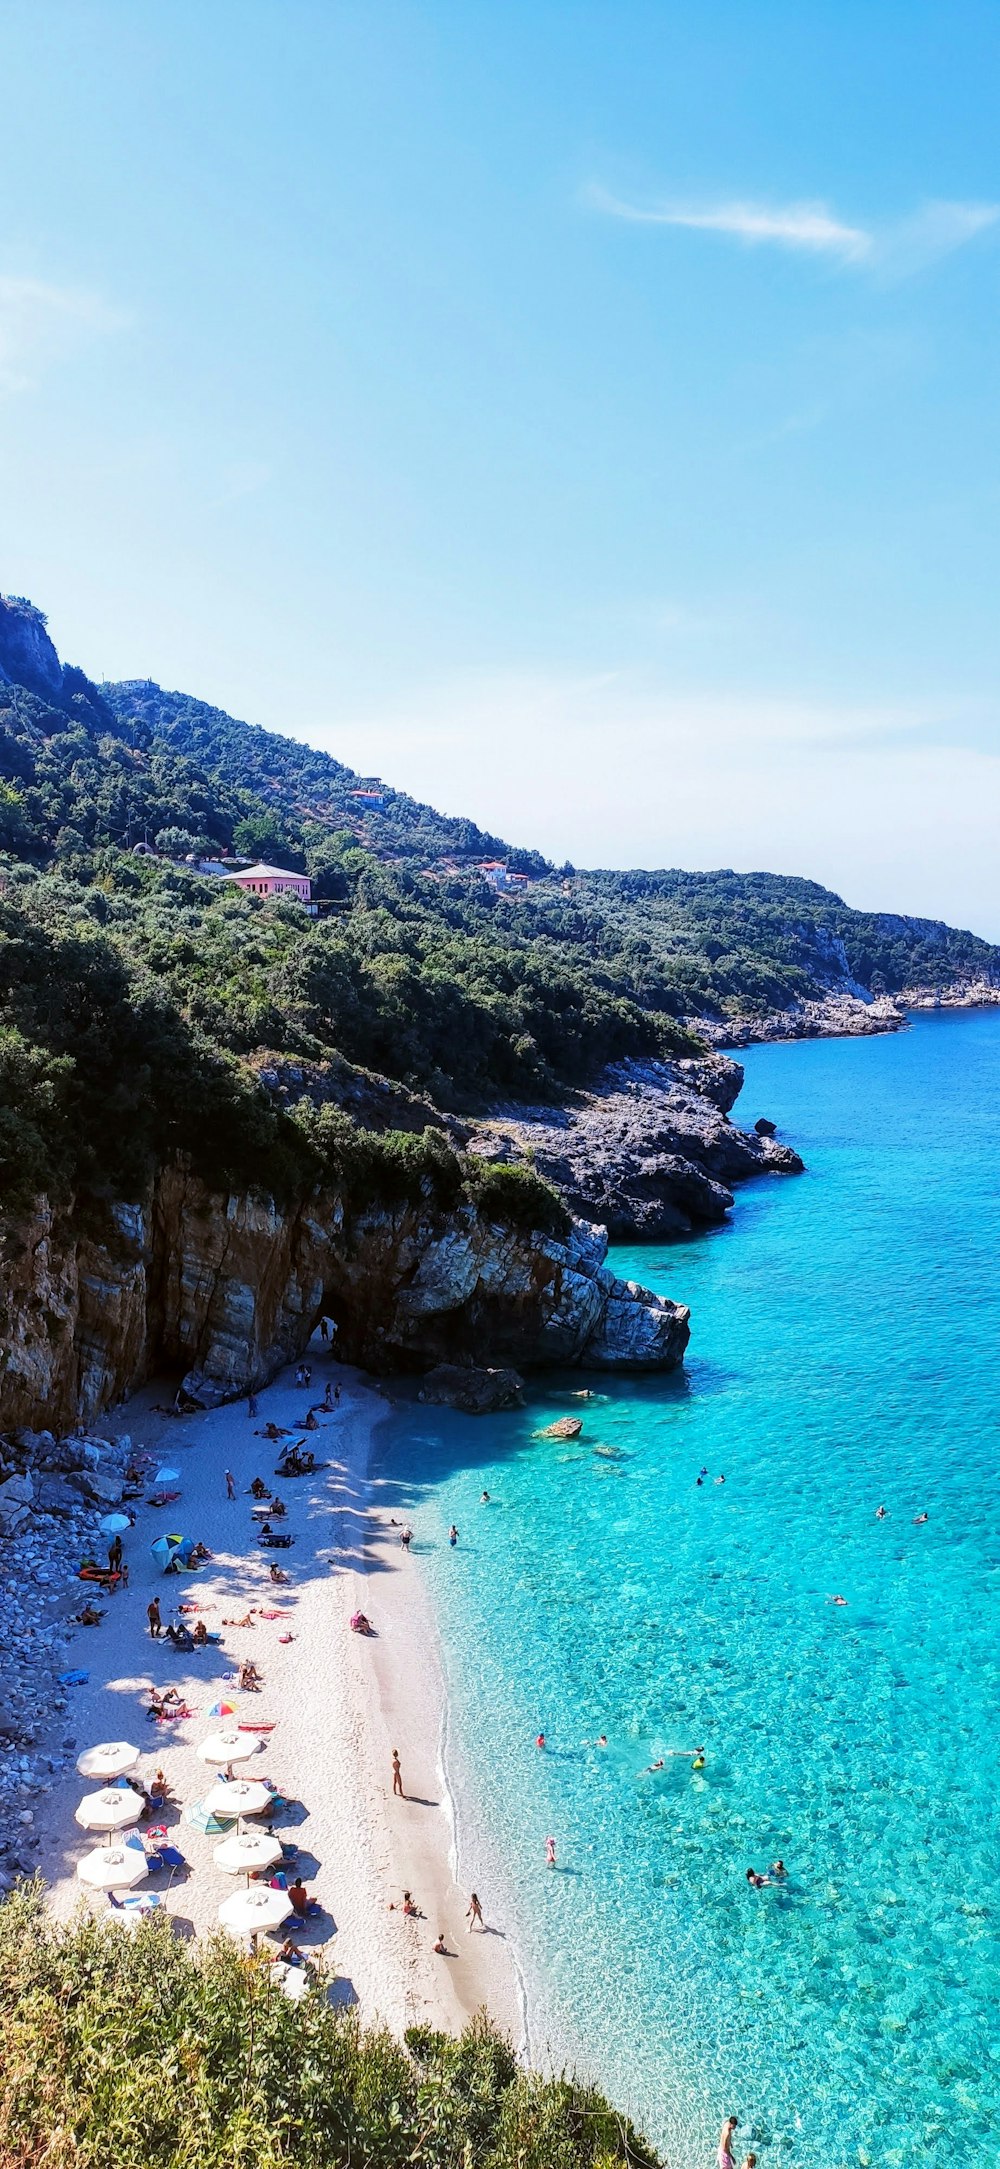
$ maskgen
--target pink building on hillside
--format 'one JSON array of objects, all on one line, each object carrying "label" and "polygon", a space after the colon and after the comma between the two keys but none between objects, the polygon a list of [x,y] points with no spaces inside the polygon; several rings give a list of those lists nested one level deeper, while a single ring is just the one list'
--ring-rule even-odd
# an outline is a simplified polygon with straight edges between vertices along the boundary
[{"label": "pink building on hillside", "polygon": [[249,893],[264,897],[285,894],[293,895],[312,915],[316,915],[316,907],[311,900],[311,883],[309,877],[263,863],[258,864],[228,875],[224,878]]}]

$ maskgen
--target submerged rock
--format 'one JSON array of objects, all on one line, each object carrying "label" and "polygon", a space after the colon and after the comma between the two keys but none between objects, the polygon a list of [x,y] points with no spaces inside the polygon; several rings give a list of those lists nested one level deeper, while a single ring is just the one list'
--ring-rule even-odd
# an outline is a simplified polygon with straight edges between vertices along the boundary
[{"label": "submerged rock", "polygon": [[445,1405],[470,1414],[493,1413],[524,1406],[524,1382],[516,1371],[509,1368],[484,1368],[471,1365],[439,1364],[424,1378],[417,1398],[423,1403]]},{"label": "submerged rock", "polygon": [[583,1430],[583,1419],[575,1417],[564,1417],[533,1433],[535,1439],[572,1440],[578,1438]]}]

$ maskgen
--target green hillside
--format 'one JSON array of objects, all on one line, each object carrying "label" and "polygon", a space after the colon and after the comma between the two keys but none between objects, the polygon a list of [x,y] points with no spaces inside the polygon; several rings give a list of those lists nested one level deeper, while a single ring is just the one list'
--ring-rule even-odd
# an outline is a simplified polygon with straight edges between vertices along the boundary
[{"label": "green hillside", "polygon": [[[766,874],[556,871],[544,859],[382,786],[376,802],[354,798],[362,779],[326,754],[144,681],[99,687],[61,661],[35,606],[10,597],[0,606],[0,1175],[22,1188],[42,1179],[136,1182],[166,1152],[184,1149],[222,1173],[293,1183],[315,1168],[317,1133],[307,1078],[294,1125],[258,1085],[257,1069],[276,1054],[329,1076],[330,1064],[358,1065],[424,1094],[444,1109],[474,1110],[501,1099],[553,1100],[618,1058],[690,1050],[690,1019],[769,1011],[840,986],[886,991],[1000,974],[1000,953],[971,935],[918,919],[858,913],[812,882]],[[321,915],[308,920],[295,903],[248,898],[185,862],[202,854],[262,857],[310,872]],[[485,858],[531,878],[514,894],[494,894],[478,867]],[[322,1154],[334,1149],[329,1107]]]}]

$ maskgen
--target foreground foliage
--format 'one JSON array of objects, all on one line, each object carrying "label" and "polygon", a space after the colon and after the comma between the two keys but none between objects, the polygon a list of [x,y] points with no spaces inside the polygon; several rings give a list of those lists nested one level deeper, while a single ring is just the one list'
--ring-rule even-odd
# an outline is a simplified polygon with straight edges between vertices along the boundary
[{"label": "foreground foliage", "polygon": [[4,2046],[0,2077],[0,2161],[8,2169],[286,2169],[400,2169],[410,2163],[436,2169],[607,2169],[616,2164],[655,2169],[655,2157],[597,2092],[565,2079],[543,2079],[520,2071],[506,2042],[482,2019],[470,2025],[459,2040],[415,2029],[405,2050],[385,2029],[365,2028],[353,2011],[334,2009],[321,1985],[292,2005],[269,1980],[266,1966],[249,1962],[223,1937],[196,1949],[174,1939],[165,1920],[154,1918],[133,1934],[88,1919],[63,1928],[47,1919],[41,1886],[22,1888],[0,1906],[0,2005]]}]

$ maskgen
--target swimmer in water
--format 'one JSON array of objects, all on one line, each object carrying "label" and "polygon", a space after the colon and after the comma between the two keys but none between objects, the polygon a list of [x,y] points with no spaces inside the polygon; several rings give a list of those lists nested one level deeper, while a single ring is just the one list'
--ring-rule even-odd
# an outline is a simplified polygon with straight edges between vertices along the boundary
[{"label": "swimmer in water", "polygon": [[879,1520],[888,1518],[886,1506],[880,1505],[876,1511],[875,1518]]},{"label": "swimmer in water", "polygon": [[929,1518],[928,1513],[925,1511],[914,1517],[914,1525],[921,1525],[927,1522]]},{"label": "swimmer in water", "polygon": [[770,1865],[769,1876],[774,1879],[779,1880],[787,1879],[787,1871],[782,1860],[780,1859]]},{"label": "swimmer in water", "polygon": [[843,1595],[836,1594],[827,1596],[827,1601],[838,1606],[846,1606],[848,1601]]},{"label": "swimmer in water", "polygon": [[725,1483],[726,1479],[724,1475],[720,1475],[714,1480],[717,1486]]},{"label": "swimmer in water", "polygon": [[543,1731],[536,1736],[536,1748],[540,1750],[544,1750],[546,1745],[546,1737]]},{"label": "swimmer in water", "polygon": [[647,1766],[647,1770],[652,1773],[662,1770],[665,1766],[664,1760],[662,1758]]},{"label": "swimmer in water", "polygon": [[551,1835],[546,1837],[545,1843],[546,1855],[546,1865],[550,1868],[555,1868],[556,1864],[556,1847],[554,1838]]},{"label": "swimmer in water", "polygon": [[705,1752],[703,1748],[698,1748],[692,1760],[691,1766],[692,1770],[699,1771],[704,1769],[705,1765]]},{"label": "swimmer in water", "polygon": [[490,1495],[489,1491],[484,1489],[481,1495],[481,1499],[480,1503],[490,1503]]}]

